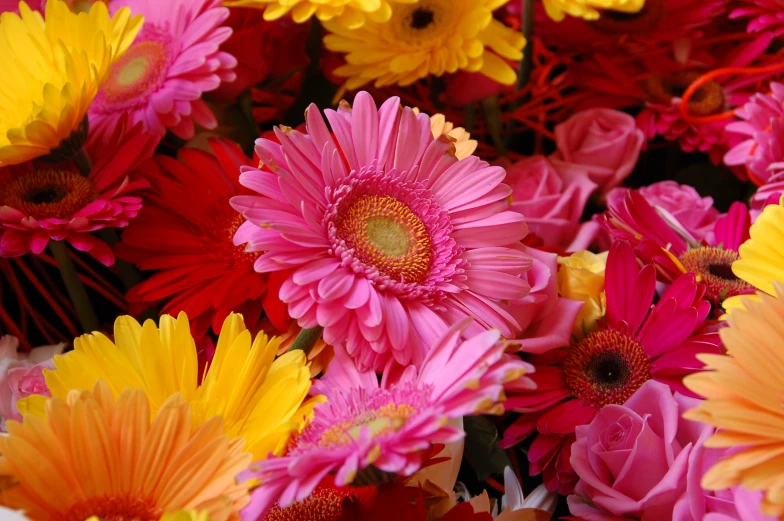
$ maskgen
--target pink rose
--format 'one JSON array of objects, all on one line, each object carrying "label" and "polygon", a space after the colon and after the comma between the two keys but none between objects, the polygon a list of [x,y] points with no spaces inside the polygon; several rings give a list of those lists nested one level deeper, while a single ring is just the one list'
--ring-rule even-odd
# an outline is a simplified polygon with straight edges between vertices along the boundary
[{"label": "pink rose", "polygon": [[[693,187],[679,184],[674,181],[669,180],[656,183],[641,188],[637,191],[657,210],[666,212],[669,217],[673,218],[698,241],[705,239],[712,233],[716,221],[720,215],[719,211],[713,207],[713,199],[709,197],[701,197]],[[608,206],[620,207],[630,189],[624,188],[615,188],[608,193],[607,198]]]},{"label": "pink rose", "polygon": [[43,374],[43,369],[54,369],[52,358],[55,354],[63,353],[64,344],[34,348],[29,354],[17,353],[18,341],[14,336],[0,337],[0,416],[0,430],[5,430],[5,420],[15,420],[19,422],[22,418],[17,407],[17,402],[21,399],[33,394],[50,396]]},{"label": "pink rose", "polygon": [[574,322],[584,303],[559,297],[557,290],[557,255],[540,251],[529,247],[525,250],[533,258],[533,265],[523,276],[531,287],[530,294],[523,299],[508,303],[505,309],[519,324],[522,331],[520,335],[522,350],[529,353],[543,353],[569,344]]},{"label": "pink rose", "polygon": [[524,215],[531,233],[536,234],[546,247],[556,247],[569,251],[586,250],[598,229],[594,223],[579,224],[588,199],[598,185],[589,179],[587,171],[579,166],[564,163],[554,166],[543,156],[534,156],[508,166],[506,182],[512,187],[513,192],[511,209]]},{"label": "pink rose", "polygon": [[576,427],[576,441],[572,448],[571,463],[580,479],[574,494],[567,499],[571,513],[587,521],[617,521],[621,519],[655,521],[672,519],[674,507],[686,486],[688,462],[694,448],[713,432],[709,426],[683,419],[682,413],[696,406],[699,400],[672,393],[667,385],[654,381],[648,381],[623,405],[609,405],[604,407],[590,424]]},{"label": "pink rose", "polygon": [[578,112],[566,121],[555,127],[556,141],[558,150],[553,157],[555,165],[559,161],[577,164],[587,169],[591,179],[600,186],[603,194],[620,184],[634,169],[645,141],[645,135],[637,126],[633,117],[620,111],[604,108],[594,108]]},{"label": "pink rose", "polygon": [[699,443],[693,450],[688,464],[686,490],[676,504],[672,517],[672,521],[776,521],[776,517],[762,515],[761,506],[763,495],[762,491],[750,491],[738,486],[729,489],[718,491],[707,491],[700,486],[703,475],[727,453],[727,449],[713,449],[705,447],[703,443]]}]

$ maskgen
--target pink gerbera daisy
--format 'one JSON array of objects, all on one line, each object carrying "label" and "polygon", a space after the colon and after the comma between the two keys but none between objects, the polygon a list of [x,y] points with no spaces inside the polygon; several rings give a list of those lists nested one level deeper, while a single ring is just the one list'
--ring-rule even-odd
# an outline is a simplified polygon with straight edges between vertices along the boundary
[{"label": "pink gerbera daisy", "polygon": [[724,162],[730,166],[745,165],[752,180],[759,185],[765,184],[775,174],[784,169],[784,84],[774,82],[770,84],[771,93],[767,94],[757,93],[743,106],[734,112],[742,121],[727,124],[727,131],[741,135],[747,138],[729,151],[724,158]]},{"label": "pink gerbera daisy", "polygon": [[465,320],[451,328],[433,346],[419,370],[412,366],[403,367],[391,364],[384,373],[380,384],[375,371],[361,371],[342,348],[338,348],[325,376],[314,384],[314,391],[326,395],[328,402],[316,406],[313,420],[291,443],[286,455],[257,463],[257,468],[241,478],[258,478],[261,483],[252,496],[251,505],[242,513],[245,519],[256,519],[276,503],[282,508],[306,498],[326,476],[333,475],[336,486],[367,484],[385,478],[385,473],[409,477],[421,468],[432,444],[453,442],[464,435],[463,430],[447,425],[448,420],[476,414],[499,414],[503,411],[504,383],[514,379],[520,387],[531,386],[531,380],[522,376],[532,368],[515,356],[505,354],[506,344],[499,342],[500,335],[497,330],[485,331],[465,341],[460,340],[470,321]]},{"label": "pink gerbera daisy", "polygon": [[269,277],[258,276],[252,267],[259,253],[248,253],[233,244],[234,233],[244,220],[227,202],[232,196],[251,193],[239,184],[238,178],[241,167],[250,165],[250,161],[235,143],[225,140],[211,140],[209,144],[212,154],[200,150],[184,148],[179,153],[179,160],[160,155],[146,167],[146,177],[154,187],[140,214],[123,233],[116,252],[120,257],[135,264],[142,270],[158,270],[151,277],[132,288],[127,299],[142,310],[162,300],[166,302],[161,312],[174,316],[183,311],[189,316],[195,338],[201,338],[210,326],[217,335],[230,312],[241,312],[248,328],[253,329],[265,309],[278,330],[287,331],[289,326],[285,308],[278,298],[281,275],[275,272]]},{"label": "pink gerbera daisy", "polygon": [[504,336],[514,339],[521,329],[500,303],[524,298],[531,288],[521,276],[533,263],[519,242],[528,232],[522,215],[508,210],[511,189],[502,183],[506,172],[472,156],[458,161],[450,137],[432,138],[430,118],[401,105],[398,98],[391,98],[378,110],[369,93],[358,93],[353,109],[344,101],[338,111],[325,111],[334,133],[334,139],[315,105],[307,109],[307,134],[290,129],[274,129],[281,143],[260,139],[255,143],[265,170],[246,169],[239,181],[262,195],[233,197],[232,205],[248,219],[234,237],[237,244],[248,243],[248,251],[264,251],[254,266],[261,273],[292,269],[294,274],[283,283],[280,296],[302,328],[324,327],[324,340],[333,345],[345,343],[348,353],[363,367],[383,368],[392,358],[400,364],[421,364],[428,348],[454,322],[468,316],[476,319],[474,331],[498,327]]},{"label": "pink gerbera daisy", "polygon": [[742,294],[753,293],[754,288],[746,282],[736,277],[731,269],[732,263],[739,259],[738,248],[748,238],[751,225],[751,217],[748,207],[739,202],[734,203],[728,212],[714,222],[712,231],[699,241],[670,212],[659,206],[653,207],[639,190],[628,190],[625,196],[617,197],[610,201],[608,210],[601,220],[609,232],[616,238],[630,241],[635,247],[635,251],[642,260],[657,265],[660,280],[670,283],[684,273],[693,273],[706,289],[706,298],[717,305],[726,298]]},{"label": "pink gerbera daisy", "polygon": [[129,114],[133,122],[141,122],[148,133],[163,136],[167,128],[184,140],[194,136],[194,123],[209,129],[216,128],[216,118],[201,97],[202,93],[217,89],[222,81],[232,81],[235,77],[233,70],[237,61],[228,53],[219,51],[219,45],[231,35],[231,29],[220,25],[229,15],[228,9],[220,6],[220,0],[194,0],[186,2],[176,2],[156,0],[113,0],[110,5],[112,12],[127,6],[132,12],[144,15],[144,26],[132,45],[122,57],[113,64],[89,111],[90,124],[96,127],[114,126],[119,115]]},{"label": "pink gerbera daisy", "polygon": [[131,175],[141,162],[151,156],[157,141],[146,134],[139,125],[128,129],[123,118],[111,134],[92,134],[86,146],[86,152],[93,164],[90,174],[84,177],[73,162],[54,164],[37,161],[0,169],[0,257],[16,257],[28,253],[41,254],[51,240],[68,242],[76,249],[87,252],[105,265],[113,265],[114,257],[110,248],[91,233],[102,228],[124,228],[137,214],[142,205],[141,198],[129,194],[148,185],[138,176]]},{"label": "pink gerbera daisy", "polygon": [[747,28],[749,32],[771,31],[777,35],[781,35],[784,31],[784,0],[737,0],[737,7],[730,12],[731,19],[752,17]]},{"label": "pink gerbera daisy", "polygon": [[536,386],[533,390],[527,384],[518,390],[516,382],[507,387],[510,395],[505,404],[507,410],[523,413],[505,432],[503,445],[513,445],[537,432],[528,454],[531,474],[543,473],[548,489],[564,494],[570,493],[577,479],[568,461],[576,425],[588,424],[606,404],[622,404],[647,380],[658,380],[683,393],[689,393],[681,382],[682,377],[703,367],[695,355],[708,352],[719,353],[719,335],[705,321],[711,306],[703,298],[704,286],[695,282],[693,274],[681,275],[664,293],[656,304],[652,306],[656,292],[655,268],[650,264],[640,268],[630,245],[620,240],[610,250],[606,270],[606,291],[607,313],[601,326],[581,339],[572,340],[571,346],[530,358],[537,371],[531,376]]}]

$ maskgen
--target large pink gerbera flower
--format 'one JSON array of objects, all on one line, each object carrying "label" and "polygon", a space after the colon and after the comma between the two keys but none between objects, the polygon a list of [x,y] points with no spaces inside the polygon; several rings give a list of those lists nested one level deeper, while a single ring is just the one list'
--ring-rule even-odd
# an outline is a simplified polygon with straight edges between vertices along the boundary
[{"label": "large pink gerbera flower", "polygon": [[202,93],[217,89],[222,81],[232,81],[235,76],[232,70],[237,62],[230,54],[219,51],[219,45],[231,35],[231,29],[220,25],[229,15],[228,9],[220,6],[220,0],[193,0],[186,2],[177,2],[154,0],[113,0],[109,6],[113,12],[127,5],[132,12],[144,15],[144,26],[132,45],[119,61],[113,64],[106,79],[90,108],[89,116],[91,125],[97,127],[114,126],[119,115],[129,114],[133,122],[141,122],[149,133],[162,136],[167,128],[180,137],[186,139],[194,136],[194,123],[210,129],[217,125],[216,119],[201,97]]},{"label": "large pink gerbera flower", "polygon": [[774,82],[770,84],[771,92],[767,94],[757,93],[743,106],[734,112],[742,121],[727,124],[726,130],[748,138],[738,144],[725,155],[724,162],[730,166],[745,165],[750,176],[755,183],[762,185],[769,181],[772,176],[784,169],[784,84]]},{"label": "large pink gerbera flower", "polygon": [[752,17],[746,30],[750,32],[771,31],[777,36],[784,33],[784,2],[781,0],[737,0],[735,8],[729,14],[731,19]]},{"label": "large pink gerbera flower", "polygon": [[286,455],[258,462],[258,469],[249,472],[241,478],[258,478],[262,484],[253,494],[251,504],[243,513],[243,518],[255,520],[276,502],[282,508],[306,498],[327,475],[333,474],[335,485],[361,484],[377,480],[384,472],[408,477],[420,469],[433,443],[449,443],[463,437],[464,431],[446,424],[450,420],[476,414],[499,414],[503,411],[504,383],[514,379],[520,387],[531,386],[531,380],[522,376],[533,368],[514,356],[505,354],[506,344],[500,342],[498,330],[482,332],[466,341],[461,340],[469,321],[465,320],[451,328],[432,347],[420,369],[391,365],[385,371],[380,385],[375,371],[361,371],[342,348],[338,348],[325,376],[314,384],[314,391],[326,395],[327,403],[316,405],[312,422],[292,441]]},{"label": "large pink gerbera flower", "polygon": [[28,253],[41,254],[51,240],[58,241],[65,240],[78,250],[85,251],[107,266],[113,264],[114,258],[110,248],[91,233],[102,228],[117,228],[127,226],[129,220],[135,217],[142,205],[141,198],[129,194],[148,185],[141,178],[131,175],[141,162],[151,156],[158,140],[146,135],[140,125],[127,129],[122,119],[112,133],[92,135],[86,146],[86,151],[93,164],[90,174],[84,177],[72,162],[54,164],[37,161],[0,169],[0,257],[16,257]]},{"label": "large pink gerbera flower", "polygon": [[630,241],[635,247],[635,252],[643,261],[657,265],[660,280],[670,283],[684,273],[692,273],[706,286],[706,298],[717,305],[726,298],[742,294],[753,293],[754,287],[735,276],[731,269],[732,263],[739,258],[738,249],[743,242],[748,239],[751,225],[751,216],[749,210],[742,202],[733,203],[728,213],[713,222],[712,231],[699,240],[672,214],[660,206],[653,206],[639,190],[627,190],[625,196],[618,196],[609,202],[608,211],[600,219],[614,237]]},{"label": "large pink gerbera flower", "polygon": [[575,339],[569,347],[531,358],[536,371],[531,377],[537,387],[524,386],[518,389],[514,382],[507,388],[510,394],[504,405],[508,410],[525,413],[505,431],[504,446],[513,445],[537,432],[528,454],[531,474],[543,473],[548,489],[564,494],[570,493],[576,481],[569,459],[576,426],[589,423],[606,404],[623,404],[647,379],[662,381],[682,393],[689,393],[681,382],[682,377],[704,366],[696,358],[697,353],[719,353],[719,336],[705,321],[711,305],[702,298],[704,289],[691,274],[682,275],[665,291],[658,303],[652,305],[656,291],[655,269],[650,264],[640,268],[629,243],[618,241],[610,250],[606,270],[606,291],[607,313],[602,326],[580,339]]},{"label": "large pink gerbera flower", "polygon": [[248,251],[264,251],[254,266],[259,273],[291,269],[295,271],[281,287],[281,299],[288,303],[290,315],[304,328],[324,326],[324,339],[332,345],[344,344],[362,367],[383,368],[392,358],[401,364],[421,364],[428,348],[454,322],[468,316],[476,319],[475,331],[498,327],[504,336],[514,339],[521,329],[500,303],[524,298],[530,287],[520,276],[533,263],[519,242],[528,231],[522,215],[507,210],[512,189],[502,183],[506,173],[472,156],[458,161],[453,143],[446,135],[434,140],[428,116],[400,106],[399,98],[391,98],[378,110],[369,93],[358,93],[353,110],[344,101],[338,111],[325,111],[334,133],[334,139],[315,106],[307,110],[307,134],[288,129],[275,129],[280,143],[259,139],[256,150],[266,169],[246,169],[240,182],[262,195],[233,197],[232,205],[248,219],[234,237],[237,244],[248,243]]}]

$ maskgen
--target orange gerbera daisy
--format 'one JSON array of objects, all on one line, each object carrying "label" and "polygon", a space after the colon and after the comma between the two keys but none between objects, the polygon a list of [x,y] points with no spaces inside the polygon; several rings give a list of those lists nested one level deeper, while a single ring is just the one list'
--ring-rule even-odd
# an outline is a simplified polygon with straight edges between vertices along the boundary
[{"label": "orange gerbera daisy", "polygon": [[9,436],[0,438],[0,505],[23,510],[32,521],[83,521],[93,516],[103,519],[126,519],[157,520],[169,513],[183,509],[205,510],[211,521],[239,519],[238,511],[248,503],[248,484],[237,484],[234,477],[248,466],[252,455],[242,452],[243,440],[230,440],[223,435],[223,422],[218,416],[193,429],[190,405],[178,393],[168,399],[152,419],[147,398],[141,390],[126,389],[115,402],[108,384],[99,380],[92,392],[71,390],[66,399],[53,398],[47,404],[45,418],[27,414],[23,423],[8,422]]},{"label": "orange gerbera daisy", "polygon": [[762,490],[766,492],[762,507],[765,514],[784,518],[784,401],[784,313],[784,282],[772,282],[776,297],[759,292],[759,300],[743,299],[743,308],[735,309],[728,317],[729,327],[720,330],[721,339],[728,350],[728,355],[698,355],[699,360],[705,362],[707,371],[689,376],[684,381],[687,387],[706,398],[699,407],[687,413],[686,417],[715,426],[719,431],[707,441],[706,446],[736,449],[704,475],[703,486],[708,489],[719,490],[738,485],[754,490]]}]

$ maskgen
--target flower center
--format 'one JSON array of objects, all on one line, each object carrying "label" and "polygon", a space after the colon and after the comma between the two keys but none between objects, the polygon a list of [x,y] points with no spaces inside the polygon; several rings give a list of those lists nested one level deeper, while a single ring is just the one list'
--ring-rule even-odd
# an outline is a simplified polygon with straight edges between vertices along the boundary
[{"label": "flower center", "polygon": [[602,10],[599,20],[591,22],[591,26],[598,31],[608,34],[628,34],[649,32],[655,28],[663,19],[665,14],[664,4],[664,0],[646,0],[645,4],[642,9],[635,13],[629,13],[611,10]]},{"label": "flower center", "polygon": [[348,199],[341,204],[336,217],[336,237],[345,242],[346,246],[354,250],[355,257],[366,265],[375,268],[380,273],[393,279],[408,283],[424,281],[428,274],[432,255],[431,239],[423,222],[411,209],[408,205],[393,197],[384,195],[359,195]]},{"label": "flower center", "polygon": [[[673,98],[681,97],[692,83],[702,75],[695,71],[678,72],[668,77],[655,76],[650,78],[643,83],[643,88],[653,103],[668,105],[671,104]],[[689,102],[689,114],[702,117],[720,113],[725,109],[726,102],[724,91],[720,84],[712,80],[697,90]]]},{"label": "flower center", "polygon": [[84,502],[76,504],[63,516],[55,521],[83,521],[93,516],[97,517],[102,521],[157,521],[164,513],[162,509],[158,508],[152,500],[148,498],[134,497],[104,498],[94,498]]},{"label": "flower center", "polygon": [[[75,13],[79,13],[83,12],[88,13],[92,7],[95,3],[102,0],[71,0],[67,2],[71,11]],[[110,0],[103,0],[107,5],[110,3]]]},{"label": "flower center", "polygon": [[394,38],[402,44],[417,46],[421,44],[431,42],[450,36],[456,21],[456,16],[460,16],[460,8],[455,6],[451,0],[419,0],[419,2],[400,6],[395,8],[392,20],[388,23],[394,34]]},{"label": "flower center", "polygon": [[144,102],[151,94],[155,92],[165,76],[168,63],[168,46],[170,37],[152,27],[145,27],[143,33],[120,59],[113,64],[97,98],[96,107],[108,111],[114,111],[120,108],[132,107]]},{"label": "flower center", "polygon": [[613,330],[602,330],[590,334],[570,348],[570,353],[562,365],[566,384],[573,395],[588,405],[598,409],[608,404],[623,404],[646,381],[651,379],[650,362],[642,346],[632,336]]},{"label": "flower center", "polygon": [[353,418],[332,426],[322,433],[319,446],[323,448],[333,448],[349,445],[358,439],[363,429],[368,429],[374,438],[398,431],[405,423],[407,419],[416,413],[416,409],[409,404],[388,404],[373,410],[367,410]]},{"label": "flower center", "polygon": [[73,215],[98,197],[98,193],[92,181],[76,172],[72,171],[52,170],[38,170],[23,174],[0,189],[0,206],[7,206],[15,209],[26,215],[39,220],[51,218],[70,219]]},{"label": "flower center", "polygon": [[276,504],[260,521],[308,521],[312,520],[327,521],[337,521],[343,517],[343,505],[346,500],[368,505],[372,503],[376,493],[376,487],[354,487],[350,486],[336,487],[331,482],[331,478],[327,477],[329,483],[319,485],[305,500],[294,503],[283,510]]},{"label": "flower center", "polygon": [[420,7],[413,11],[410,17],[410,27],[414,29],[423,29],[431,25],[434,21],[434,14],[432,10],[425,8]]},{"label": "flower center", "polygon": [[203,232],[206,236],[201,240],[205,251],[217,251],[225,262],[233,266],[243,265],[252,267],[256,259],[260,256],[262,252],[245,252],[245,245],[234,245],[233,239],[238,229],[245,221],[243,216],[227,206],[215,210],[210,221],[216,225]]},{"label": "flower center", "polygon": [[706,295],[712,302],[719,302],[729,297],[744,294],[753,293],[754,288],[746,282],[738,278],[732,271],[732,263],[739,259],[739,254],[733,250],[711,247],[703,247],[690,250],[679,258],[686,272],[693,272],[706,287]]}]

